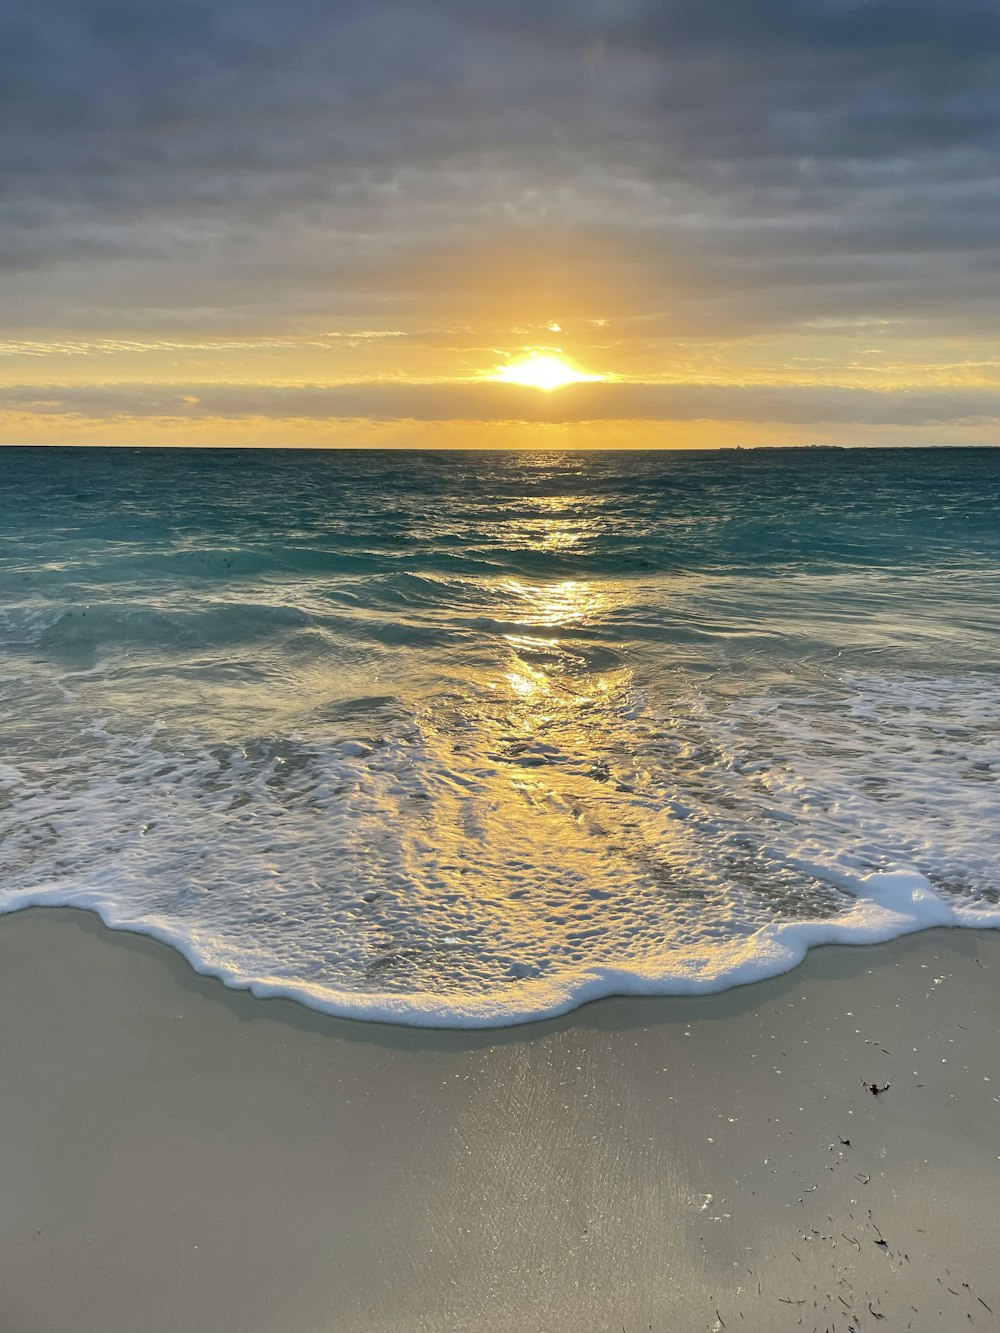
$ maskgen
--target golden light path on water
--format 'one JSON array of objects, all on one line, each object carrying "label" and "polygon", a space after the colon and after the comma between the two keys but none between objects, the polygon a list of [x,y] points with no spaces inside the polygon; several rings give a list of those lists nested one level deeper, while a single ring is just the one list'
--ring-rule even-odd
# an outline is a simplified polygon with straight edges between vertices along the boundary
[{"label": "golden light path on water", "polygon": [[[746,503],[727,499],[716,472],[702,479],[704,517],[718,542],[720,515],[740,527],[706,562],[688,538],[690,469],[525,454],[451,466],[408,459],[387,491],[399,510],[372,551],[369,518],[330,539],[325,491],[278,543],[260,537],[262,499],[243,497],[234,530],[172,549],[164,570],[159,528],[144,548],[124,611],[105,596],[108,564],[97,564],[86,619],[75,614],[80,574],[56,584],[34,529],[25,537],[24,567],[43,568],[53,615],[38,624],[35,586],[24,597],[24,647],[12,685],[36,767],[2,772],[7,907],[42,901],[93,907],[112,923],[159,934],[205,970],[263,994],[290,994],[333,1012],[435,1025],[504,1023],[542,1017],[609,992],[715,989],[791,967],[809,943],[878,938],[953,918],[921,876],[926,866],[948,890],[995,886],[995,857],[982,832],[998,826],[992,771],[996,708],[982,677],[907,660],[893,671],[871,661],[893,647],[891,616],[872,616],[873,597],[896,609],[900,594],[847,572],[829,593],[809,571],[745,571]],[[370,475],[339,477],[383,521],[383,464]],[[858,613],[853,662],[839,663],[844,601]],[[802,521],[792,518],[783,539],[799,553]],[[927,607],[927,576],[917,576],[918,607]],[[991,626],[977,587],[968,604]],[[891,860],[917,869],[877,877]],[[165,575],[150,592],[149,569]]]},{"label": "golden light path on water", "polygon": [[[612,629],[635,599],[634,580],[600,576],[544,579],[505,577],[491,584],[490,599],[499,608],[492,626],[506,658],[483,671],[470,670],[460,708],[480,739],[450,757],[477,793],[479,849],[464,885],[487,912],[502,911],[502,932],[513,958],[497,981],[510,1002],[521,989],[524,1004],[570,989],[593,968],[611,967],[647,981],[662,974],[697,976],[715,957],[723,968],[737,965],[749,946],[742,930],[730,938],[733,886],[722,866],[705,855],[706,828],[699,796],[709,799],[713,761],[702,739],[694,746],[684,724],[692,701],[680,693],[650,706],[649,684]],[[514,551],[582,556],[601,535],[606,522],[598,503],[582,515],[575,497],[532,494],[520,515],[505,524],[506,543]],[[457,863],[469,854],[461,812],[438,807],[434,836]],[[682,800],[675,779],[691,785]]]},{"label": "golden light path on water", "polygon": [[[590,622],[596,622],[612,600],[611,594],[587,581],[567,579],[540,587],[511,582],[507,587],[524,599],[524,621],[532,627],[531,632],[504,634],[511,653],[510,665],[503,678],[524,705],[539,710],[538,718],[533,720],[529,713],[522,718],[527,729],[535,730],[535,723],[549,724],[568,704],[576,713],[613,693],[615,677],[620,689],[625,672],[595,672],[588,669],[580,654],[556,636],[545,636],[543,630],[580,630]],[[581,750],[593,741],[585,734],[584,724],[578,719]]]},{"label": "golden light path on water", "polygon": [[[481,890],[506,901],[504,931],[524,962],[513,967],[530,991],[541,982],[539,972],[625,962],[613,924],[630,905],[644,924],[632,934],[631,966],[656,969],[665,948],[682,952],[696,939],[696,957],[705,946],[689,915],[696,896],[705,911],[704,888],[698,893],[691,874],[697,859],[684,827],[635,788],[644,785],[634,759],[644,742],[630,666],[622,660],[621,645],[609,639],[608,625],[629,595],[627,586],[616,579],[565,577],[543,581],[507,577],[494,584],[493,594],[506,610],[497,626],[507,659],[482,675],[470,672],[465,705],[487,747],[467,752],[483,811],[481,864],[498,870],[505,884],[482,882]],[[531,511],[509,524],[508,540],[515,550],[571,554],[599,535],[603,520],[599,514],[580,515],[569,496],[532,496]],[[449,819],[435,831],[461,856],[461,822]],[[675,883],[685,885],[676,915],[665,909],[664,897]]]},{"label": "golden light path on water", "polygon": [[[508,632],[503,636],[511,651],[511,663],[504,676],[518,701],[542,710],[538,721],[549,723],[569,699],[576,710],[610,694],[613,675],[621,688],[623,669],[608,673],[592,670],[581,645],[564,641],[597,626],[616,600],[613,584],[600,585],[588,579],[565,578],[542,584],[510,579],[504,581],[503,592],[518,599],[518,615],[527,632]],[[514,542],[542,552],[570,552],[601,526],[599,520],[566,517],[568,505],[564,496],[533,497],[536,514],[515,527]],[[587,749],[592,739],[580,734],[580,749]],[[521,719],[534,731],[530,716]],[[544,634],[562,630],[564,635]]]}]

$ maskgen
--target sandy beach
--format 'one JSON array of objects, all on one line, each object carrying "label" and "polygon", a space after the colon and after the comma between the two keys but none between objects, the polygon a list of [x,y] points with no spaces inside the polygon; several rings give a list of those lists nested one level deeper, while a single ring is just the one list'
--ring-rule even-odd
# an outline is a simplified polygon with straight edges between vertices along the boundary
[{"label": "sandy beach", "polygon": [[749,1330],[992,1327],[1000,1309],[993,1240],[1000,1165],[995,1017],[1000,999],[1000,938],[971,931],[935,931],[876,947],[819,949],[791,975],[703,999],[606,1000],[549,1023],[484,1033],[432,1032],[332,1020],[283,1001],[259,1001],[195,974],[169,947],[103,928],[94,916],[70,910],[31,910],[0,921],[3,1111],[0,1121],[0,1327],[13,1333],[316,1333],[320,1330]]}]

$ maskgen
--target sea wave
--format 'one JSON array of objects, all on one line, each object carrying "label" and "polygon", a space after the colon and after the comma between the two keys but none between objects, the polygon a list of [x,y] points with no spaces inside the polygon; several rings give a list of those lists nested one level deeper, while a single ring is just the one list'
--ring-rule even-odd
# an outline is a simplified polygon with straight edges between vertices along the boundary
[{"label": "sea wave", "polygon": [[1000,466],[960,455],[611,456],[137,455],[27,451],[12,459],[0,504],[0,911],[38,903],[88,906],[113,926],[154,934],[224,981],[343,1014],[418,1024],[501,1024],[540,1018],[603,994],[712,991],[791,968],[814,943],[878,940],[930,925],[996,925],[1000,894],[1000,539],[995,522]]}]

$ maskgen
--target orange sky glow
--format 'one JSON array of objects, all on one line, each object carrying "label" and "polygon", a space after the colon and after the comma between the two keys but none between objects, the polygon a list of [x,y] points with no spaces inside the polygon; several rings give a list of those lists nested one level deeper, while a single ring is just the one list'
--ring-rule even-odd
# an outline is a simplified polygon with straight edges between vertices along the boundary
[{"label": "orange sky glow", "polygon": [[[24,14],[25,46],[0,55],[0,114],[7,105],[18,129],[0,150],[3,238],[0,267],[0,442],[138,445],[671,448],[774,444],[990,444],[1000,442],[996,204],[1000,182],[989,126],[994,86],[982,13],[957,26],[932,7],[920,24],[868,17],[866,7],[778,3],[783,21],[745,23],[725,6],[590,3],[555,8],[424,0],[401,9],[383,0],[332,8],[255,6],[252,25],[235,0],[116,22],[91,0],[52,0],[65,10],[63,29]],[[72,59],[58,35],[73,30]]]}]

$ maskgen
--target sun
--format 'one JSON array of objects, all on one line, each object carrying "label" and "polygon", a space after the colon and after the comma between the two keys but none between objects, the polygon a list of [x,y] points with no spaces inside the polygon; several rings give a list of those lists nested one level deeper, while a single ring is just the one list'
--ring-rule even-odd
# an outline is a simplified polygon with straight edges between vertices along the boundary
[{"label": "sun", "polygon": [[498,368],[487,377],[494,381],[523,385],[545,391],[551,391],[570,384],[585,382],[600,382],[604,377],[583,372],[561,357],[539,352],[535,352]]}]

